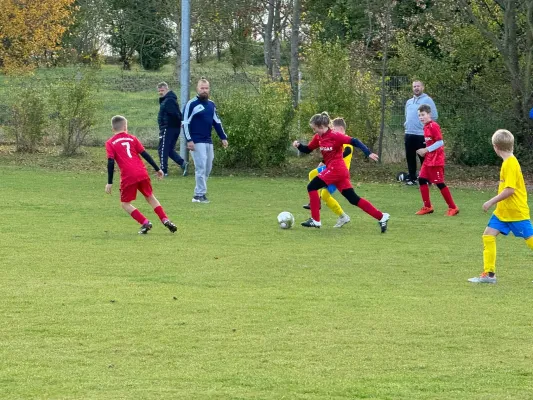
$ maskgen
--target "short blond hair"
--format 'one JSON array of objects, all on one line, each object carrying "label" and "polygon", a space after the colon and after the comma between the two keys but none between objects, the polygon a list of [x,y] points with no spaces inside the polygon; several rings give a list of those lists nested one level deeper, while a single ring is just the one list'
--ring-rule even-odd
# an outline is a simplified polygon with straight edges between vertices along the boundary
[{"label": "short blond hair", "polygon": [[513,134],[509,131],[504,129],[499,129],[492,135],[492,144],[502,151],[512,152],[514,148],[514,138]]},{"label": "short blond hair", "polygon": [[117,116],[112,117],[111,121],[112,129],[115,131],[119,131],[123,130],[127,123],[127,119],[124,117],[120,115],[115,115]]},{"label": "short blond hair", "polygon": [[332,124],[335,127],[341,127],[345,129],[346,129],[346,123],[344,119],[345,118],[340,117],[336,117],[338,118],[333,119]]},{"label": "short blond hair", "polygon": [[208,85],[210,84],[208,80],[204,77],[201,77],[198,81],[197,86],[199,86],[201,84],[208,84]]}]

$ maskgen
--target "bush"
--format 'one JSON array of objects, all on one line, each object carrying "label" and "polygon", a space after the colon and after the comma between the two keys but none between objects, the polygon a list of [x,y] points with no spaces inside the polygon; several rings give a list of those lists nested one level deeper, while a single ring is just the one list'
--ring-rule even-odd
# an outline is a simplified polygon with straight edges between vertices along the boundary
[{"label": "bush", "polygon": [[9,135],[15,138],[16,144],[16,150],[20,152],[36,152],[41,142],[45,135],[45,129],[47,124],[46,113],[46,103],[40,91],[32,87],[23,88],[20,93],[18,93],[15,101],[10,108],[10,120],[7,129]]},{"label": "bush", "polygon": [[290,136],[289,129],[292,116],[292,111],[289,85],[281,83],[261,82],[257,91],[251,91],[249,87],[238,92],[234,91],[229,95],[218,97],[218,111],[225,129],[228,133],[230,146],[225,150],[217,148],[217,158],[223,167],[238,167],[263,168],[280,166],[286,161],[287,149],[290,144]]},{"label": "bush", "polygon": [[51,97],[52,103],[54,108],[53,113],[59,134],[59,140],[63,148],[63,154],[69,156],[76,154],[81,146],[85,143],[96,121],[96,112],[99,106],[99,102],[96,98],[95,94],[96,88],[96,80],[93,71],[78,71],[77,75],[71,79],[62,82],[52,90]]}]

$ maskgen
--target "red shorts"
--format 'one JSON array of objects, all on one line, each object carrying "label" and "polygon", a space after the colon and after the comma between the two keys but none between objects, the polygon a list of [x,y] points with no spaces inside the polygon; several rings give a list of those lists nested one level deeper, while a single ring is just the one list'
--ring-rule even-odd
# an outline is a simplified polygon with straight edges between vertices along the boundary
[{"label": "red shorts", "polygon": [[126,186],[120,190],[121,195],[121,202],[127,203],[132,201],[136,199],[137,190],[146,197],[151,196],[153,192],[150,179],[145,179],[134,184]]},{"label": "red shorts", "polygon": [[419,174],[419,178],[423,178],[427,180],[431,183],[435,183],[436,184],[440,183],[444,183],[444,166],[427,166],[423,163]]},{"label": "red shorts", "polygon": [[349,172],[346,168],[336,168],[334,167],[330,168],[328,167],[322,172],[317,176],[322,180],[328,185],[334,184],[340,193],[341,192],[346,189],[352,188]]}]

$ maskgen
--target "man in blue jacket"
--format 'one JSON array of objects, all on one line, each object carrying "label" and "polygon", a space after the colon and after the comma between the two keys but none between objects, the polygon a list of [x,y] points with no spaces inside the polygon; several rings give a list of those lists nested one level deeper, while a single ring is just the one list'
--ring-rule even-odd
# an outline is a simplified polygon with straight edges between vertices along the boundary
[{"label": "man in blue jacket", "polygon": [[197,96],[187,102],[183,114],[183,124],[184,132],[187,142],[187,148],[191,151],[195,166],[195,173],[196,185],[192,202],[199,203],[210,203],[206,196],[207,190],[207,181],[211,171],[214,157],[212,137],[212,128],[214,127],[216,132],[220,139],[224,148],[228,146],[227,136],[223,128],[219,117],[216,112],[216,106],[209,98],[210,84],[205,78],[199,80],[197,87]]},{"label": "man in blue jacket", "polygon": [[158,115],[159,135],[159,143],[158,152],[160,160],[160,168],[166,177],[168,174],[168,159],[169,157],[181,167],[183,172],[183,176],[186,176],[188,171],[188,163],[176,152],[175,148],[180,132],[182,119],[182,115],[178,103],[176,94],[170,90],[166,82],[162,82],[157,85],[160,98],[159,99],[160,107]]},{"label": "man in blue jacket", "polygon": [[[425,143],[423,125],[420,121],[418,115],[418,109],[422,104],[426,104],[430,106],[432,119],[437,120],[438,116],[437,109],[434,102],[431,97],[424,93],[424,83],[418,80],[412,82],[413,96],[406,102],[405,109],[405,121],[404,125],[405,131],[405,147],[406,157],[409,175],[405,181],[405,185],[416,185],[417,178],[416,173],[417,161],[416,163],[417,150],[425,147]],[[421,165],[424,158],[419,156]]]}]

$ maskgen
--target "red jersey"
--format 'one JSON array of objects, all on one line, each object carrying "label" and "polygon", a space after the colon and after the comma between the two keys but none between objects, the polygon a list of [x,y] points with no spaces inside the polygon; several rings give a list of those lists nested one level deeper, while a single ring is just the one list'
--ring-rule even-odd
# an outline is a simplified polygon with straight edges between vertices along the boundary
[{"label": "red jersey", "polygon": [[140,153],[144,151],[144,147],[136,137],[126,132],[122,132],[114,135],[106,142],[106,149],[107,157],[115,160],[120,170],[121,178],[120,187],[123,188],[149,178],[147,170],[143,162],[140,157]]},{"label": "red jersey", "polygon": [[343,158],[344,144],[350,144],[352,139],[351,137],[328,129],[322,136],[315,134],[308,146],[311,151],[320,148],[324,162],[327,168],[347,169],[346,165]]},{"label": "red jersey", "polygon": [[[443,138],[440,127],[435,121],[431,121],[424,125],[424,136],[425,140],[426,148],[438,141],[443,140]],[[439,147],[439,148],[432,152],[427,152],[424,159],[423,164],[429,166],[445,166],[445,155],[443,147]]]}]

